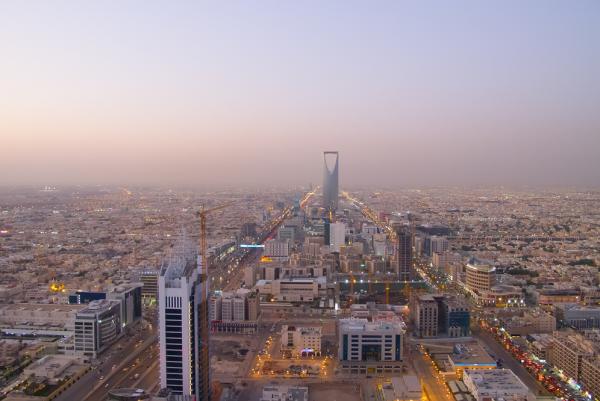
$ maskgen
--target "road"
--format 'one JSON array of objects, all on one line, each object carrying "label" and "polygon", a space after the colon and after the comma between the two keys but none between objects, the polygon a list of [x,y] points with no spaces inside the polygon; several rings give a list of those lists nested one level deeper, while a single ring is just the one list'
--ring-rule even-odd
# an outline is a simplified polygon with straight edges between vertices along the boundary
[{"label": "road", "polygon": [[515,359],[511,353],[506,350],[503,346],[496,341],[490,333],[477,329],[472,332],[473,337],[477,338],[482,341],[495,356],[496,359],[501,358],[503,363],[503,367],[508,368],[514,372],[525,385],[527,385],[534,395],[547,395],[549,394],[545,388]]},{"label": "road", "polygon": [[454,401],[454,398],[450,394],[448,389],[443,379],[434,369],[430,360],[426,356],[415,350],[414,350],[412,345],[409,344],[407,360],[411,361],[413,368],[417,375],[422,381],[427,396],[430,401]]},{"label": "road", "polygon": [[[110,389],[128,387],[141,388],[150,392],[158,391],[159,384],[158,347],[156,325],[150,330],[139,331],[134,337],[124,337],[115,344],[94,363],[95,367],[55,400],[62,401],[80,400],[85,401],[104,401]],[[243,267],[249,263],[256,263],[260,255],[260,251],[254,250],[239,256],[240,264],[233,268],[234,257],[228,258],[227,262],[210,271],[211,283],[216,281],[216,277],[222,276],[224,283],[223,289],[230,291],[241,287],[243,279]],[[264,242],[281,224],[291,214],[291,208],[286,208],[284,212],[270,223],[268,232],[262,234],[260,243]],[[215,281],[211,281],[214,276]],[[250,369],[250,365],[245,368]]]},{"label": "road", "polygon": [[[55,399],[59,401],[85,400],[91,390],[96,386],[102,387],[102,398],[92,398],[95,400],[104,400],[108,391],[104,384],[109,383],[109,389],[118,380],[128,375],[118,374],[127,365],[131,366],[129,360],[129,356],[137,358],[137,354],[140,353],[156,343],[156,327],[152,330],[149,329],[141,331],[132,337],[125,337],[119,340],[111,349],[100,356],[92,370],[75,383],[66,391]],[[117,348],[121,346],[121,351]],[[124,354],[128,357],[124,359]]]},{"label": "road", "polygon": [[134,386],[142,376],[146,374],[151,368],[158,360],[158,345],[155,341],[149,347],[144,349],[135,359],[121,368],[116,368],[113,375],[100,382],[84,400],[87,401],[101,401],[105,400],[110,389],[121,388],[129,388]]},{"label": "road", "polygon": [[[212,289],[220,289],[224,291],[232,291],[242,287],[244,267],[249,264],[256,263],[261,254],[260,249],[253,249],[244,251],[239,249],[224,260],[215,265],[211,266],[209,274],[210,285]],[[274,218],[266,225],[266,229],[260,233],[256,244],[263,244],[265,241],[274,236],[277,230],[284,221],[291,216],[293,208],[289,205],[281,214]],[[305,194],[300,202],[301,207],[305,205],[311,197],[315,195],[317,189]]]}]

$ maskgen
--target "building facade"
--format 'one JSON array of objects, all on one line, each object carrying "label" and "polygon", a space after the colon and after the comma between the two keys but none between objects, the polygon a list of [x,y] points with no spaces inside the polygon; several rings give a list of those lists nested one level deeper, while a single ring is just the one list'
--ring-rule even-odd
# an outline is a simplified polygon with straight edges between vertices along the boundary
[{"label": "building facade", "polygon": [[220,332],[244,334],[248,334],[255,333],[258,328],[260,313],[260,299],[257,292],[244,289],[240,289],[235,292],[217,292],[211,295],[209,299],[209,309],[208,313],[211,332]]},{"label": "building facade", "polygon": [[530,398],[530,393],[528,388],[511,370],[506,369],[474,370],[466,369],[463,375],[463,381],[469,391],[477,401],[499,400],[500,399],[508,401],[526,401]]},{"label": "building facade", "polygon": [[[338,173],[339,165],[339,153],[335,151],[326,151],[324,154],[324,166],[323,189],[323,208],[327,211],[335,212],[338,208],[339,186],[338,188],[339,171]],[[330,158],[335,157],[334,161],[329,160]]]},{"label": "building facade", "polygon": [[489,292],[496,281],[496,270],[494,266],[483,264],[467,263],[465,270],[466,270],[466,286],[468,290],[477,294],[480,294],[484,292]]},{"label": "building facade", "polygon": [[401,372],[402,350],[403,337],[405,333],[404,323],[399,320],[393,321],[386,320],[382,321],[350,318],[350,319],[339,319],[339,346],[338,351],[339,365],[343,373],[358,374],[373,374],[396,373]]},{"label": "building facade", "polygon": [[167,263],[162,266],[159,278],[159,333],[160,355],[160,382],[161,388],[169,388],[174,395],[193,396],[198,400],[208,400],[209,396],[208,378],[209,372],[208,360],[201,354],[207,351],[208,344],[202,344],[202,340],[207,334],[202,332],[204,326],[201,321],[201,302],[206,302],[206,295],[202,295],[203,287],[194,245],[182,238],[175,245]]},{"label": "building facade", "polygon": [[142,316],[142,284],[131,284],[129,285],[117,287],[107,294],[107,299],[119,300],[121,303],[121,322],[124,326],[128,326],[140,320]]},{"label": "building facade", "polygon": [[97,300],[89,303],[88,306],[77,313],[75,320],[74,351],[81,354],[95,358],[100,353],[110,346],[121,334],[122,330],[121,311],[121,301],[117,300]]},{"label": "building facade", "polygon": [[402,228],[397,231],[397,240],[398,244],[397,253],[397,273],[400,281],[410,281],[412,278],[412,261],[413,257],[412,252],[412,236],[407,228]]},{"label": "building facade", "polygon": [[321,355],[321,327],[305,327],[282,325],[281,332],[281,350],[282,354],[286,354],[291,357]]},{"label": "building facade", "polygon": [[582,376],[582,363],[585,358],[591,358],[595,355],[592,345],[578,334],[572,333],[571,334],[556,332],[553,339],[552,347],[549,353],[549,362],[558,368],[563,370],[566,375],[578,381]]},{"label": "building facade", "polygon": [[438,336],[438,325],[439,327],[438,319],[438,301],[431,295],[430,294],[419,297],[416,306],[416,317],[415,321],[416,335],[422,338],[433,337]]}]

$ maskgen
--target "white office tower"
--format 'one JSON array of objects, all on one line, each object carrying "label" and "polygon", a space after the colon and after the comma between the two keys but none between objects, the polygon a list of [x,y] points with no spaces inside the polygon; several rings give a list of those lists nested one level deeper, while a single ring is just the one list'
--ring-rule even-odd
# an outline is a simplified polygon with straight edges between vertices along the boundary
[{"label": "white office tower", "polygon": [[330,242],[330,252],[340,252],[341,246],[345,245],[345,240],[346,228],[345,224],[340,222],[338,222],[329,224],[330,236],[329,238]]},{"label": "white office tower", "polygon": [[161,268],[159,279],[159,303],[160,384],[162,388],[170,388],[173,394],[188,396],[195,396],[195,400],[208,400],[208,366],[202,363],[201,346],[199,340],[201,336],[199,320],[200,316],[200,304],[202,300],[202,291],[197,262],[197,253],[194,245],[183,236],[175,245],[167,261]]}]

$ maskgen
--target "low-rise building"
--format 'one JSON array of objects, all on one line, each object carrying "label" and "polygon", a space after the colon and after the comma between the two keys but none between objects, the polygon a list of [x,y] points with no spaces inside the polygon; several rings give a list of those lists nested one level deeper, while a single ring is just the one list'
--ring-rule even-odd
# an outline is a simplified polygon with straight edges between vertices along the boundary
[{"label": "low-rise building", "polygon": [[306,327],[282,325],[281,334],[281,352],[290,356],[304,356],[321,355],[321,327]]},{"label": "low-rise building", "polygon": [[211,295],[208,300],[208,314],[211,331],[216,332],[239,333],[249,334],[257,331],[260,317],[260,300],[257,292],[246,289],[239,289],[234,292],[216,292]]},{"label": "low-rise building", "polygon": [[463,381],[469,391],[477,401],[485,401],[499,399],[509,401],[525,401],[534,399],[528,388],[511,370],[507,369],[475,370],[466,369],[463,375]]},{"label": "low-rise building", "polygon": [[568,289],[544,289],[537,291],[537,295],[538,303],[542,305],[552,305],[560,303],[578,303],[581,299],[581,290],[573,288]]},{"label": "low-rise building", "polygon": [[75,317],[77,313],[85,307],[85,305],[45,304],[6,304],[0,306],[0,326],[4,327],[19,328],[34,328],[38,329],[49,328],[56,330],[60,329],[73,331],[74,327]]},{"label": "low-rise building", "polygon": [[448,361],[452,369],[458,378],[462,377],[464,371],[468,369],[475,370],[483,370],[494,369],[498,366],[496,362],[477,341],[473,341],[471,342],[455,344],[453,347],[453,351],[448,357]]},{"label": "low-rise building", "polygon": [[382,384],[378,389],[377,393],[379,401],[420,401],[422,398],[422,387],[418,377],[413,375],[402,375],[398,377],[394,377],[389,381]]},{"label": "low-rise building", "polygon": [[600,307],[592,306],[582,306],[575,304],[567,304],[557,307],[557,314],[563,322],[572,327],[579,330],[597,329],[600,328]]},{"label": "low-rise building", "polygon": [[308,401],[308,387],[298,386],[275,385],[271,385],[263,388],[263,392],[262,397],[260,401]]},{"label": "low-rise building", "polygon": [[540,309],[527,310],[520,314],[503,320],[503,325],[506,331],[512,335],[523,336],[533,334],[553,333],[556,329],[556,318],[550,314]]},{"label": "low-rise building", "polygon": [[277,301],[292,302],[312,302],[322,295],[326,295],[327,287],[327,282],[326,277],[319,277],[315,278],[295,278],[271,280],[258,280],[256,287],[260,294],[270,296]]}]

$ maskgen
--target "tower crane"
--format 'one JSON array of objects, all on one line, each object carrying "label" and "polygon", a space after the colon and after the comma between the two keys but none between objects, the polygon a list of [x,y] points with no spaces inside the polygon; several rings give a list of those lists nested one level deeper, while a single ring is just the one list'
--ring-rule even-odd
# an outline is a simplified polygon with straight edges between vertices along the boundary
[{"label": "tower crane", "polygon": [[[236,202],[229,202],[218,206],[207,209],[202,206],[197,213],[200,221],[200,254],[198,260],[198,264],[200,280],[200,285],[204,287],[201,290],[201,297],[199,310],[200,342],[199,357],[201,366],[208,367],[209,363],[209,348],[208,333],[209,329],[208,320],[208,302],[207,295],[209,287],[208,276],[207,243],[207,214],[226,208]],[[202,383],[204,389],[209,389],[209,382]]]},{"label": "tower crane", "polygon": [[203,205],[200,210],[196,213],[200,221],[200,260],[200,275],[206,275],[208,271],[208,263],[206,255],[207,253],[207,236],[206,234],[207,230],[206,226],[207,222],[207,215],[213,212],[224,209],[234,204],[236,202],[229,202],[215,207],[205,209]]}]

